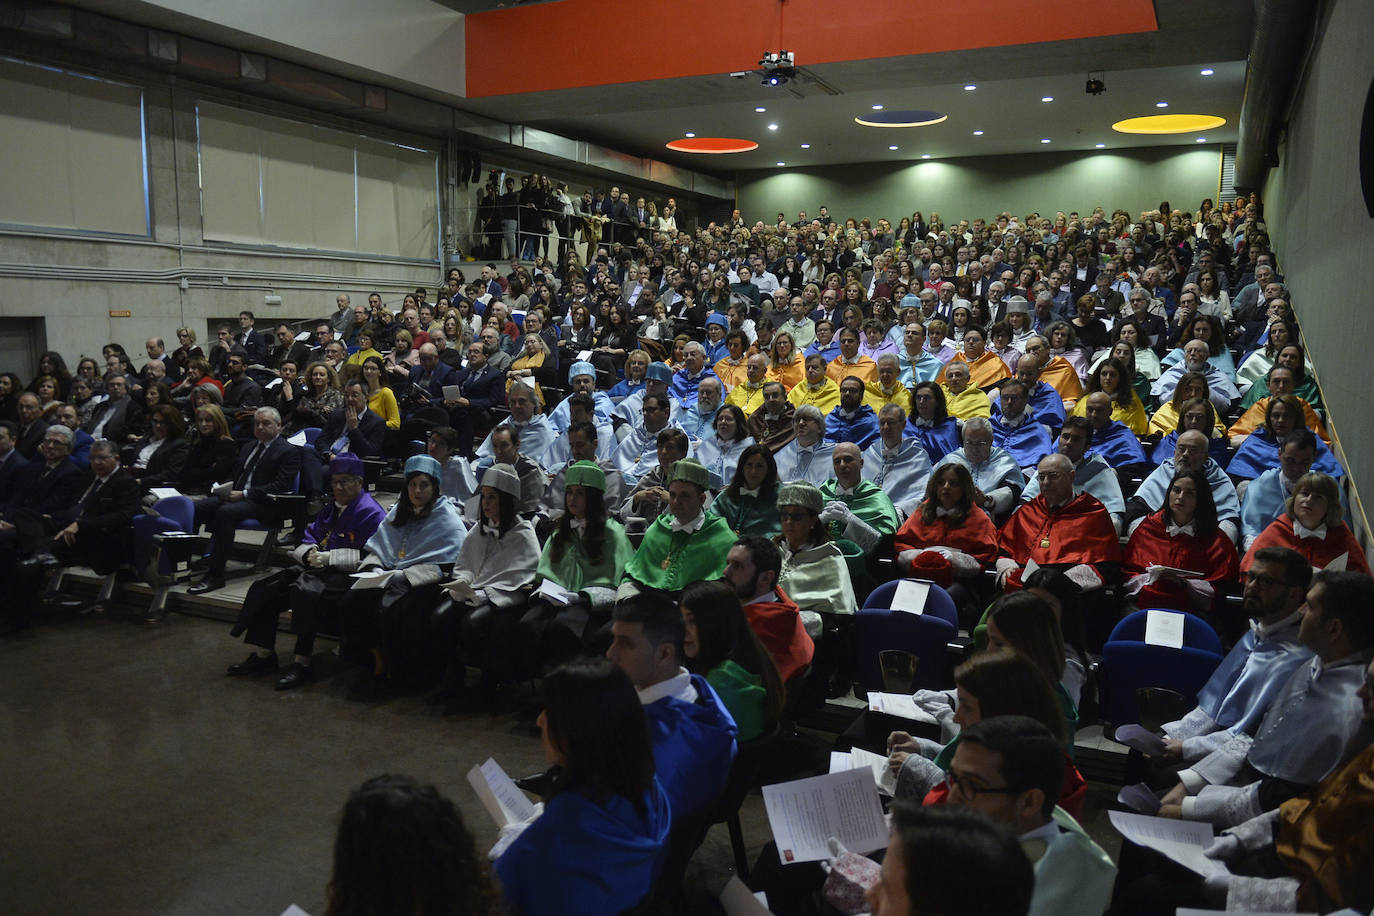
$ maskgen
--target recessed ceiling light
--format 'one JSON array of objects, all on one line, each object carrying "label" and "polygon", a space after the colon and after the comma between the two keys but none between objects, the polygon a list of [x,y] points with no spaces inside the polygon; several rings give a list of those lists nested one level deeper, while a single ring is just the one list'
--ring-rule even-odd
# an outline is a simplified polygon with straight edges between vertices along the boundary
[{"label": "recessed ceiling light", "polygon": [[871,106],[872,110],[883,110],[884,106],[881,104],[875,104]]},{"label": "recessed ceiling light", "polygon": [[785,162],[781,161],[779,161],[775,164],[780,167],[785,166]]},{"label": "recessed ceiling light", "polygon": [[802,149],[809,149],[811,148],[811,144],[807,143],[800,144]]},{"label": "recessed ceiling light", "polygon": [[693,132],[687,132],[683,135],[688,138],[693,138],[697,135]]},{"label": "recessed ceiling light", "polygon": [[775,123],[771,123],[767,125],[768,130],[772,131],[776,131],[778,129],[778,125]]},{"label": "recessed ceiling light", "polygon": [[767,108],[763,106],[759,106],[754,109],[757,113],[761,113],[766,112]]},{"label": "recessed ceiling light", "polygon": [[920,159],[926,160],[930,159],[932,155],[928,154],[923,154]]},{"label": "recessed ceiling light", "polygon": [[1200,137],[1196,139],[1197,144],[1198,143],[1203,143],[1207,142],[1205,137]]},{"label": "recessed ceiling light", "polygon": [[1099,149],[1104,148],[1105,148],[1105,143],[1098,143],[1094,146]]},{"label": "recessed ceiling light", "polygon": [[865,114],[854,118],[855,122],[862,126],[880,128],[913,128],[933,125],[945,121],[948,116],[940,112],[920,110],[894,111],[886,110],[879,114]]},{"label": "recessed ceiling light", "polygon": [[1043,138],[1039,141],[1043,144],[1047,144],[1051,143],[1051,139],[1049,138]]},{"label": "recessed ceiling light", "polygon": [[1211,68],[1205,68],[1200,71],[1200,74],[1204,76],[1210,76],[1214,74],[1214,70]]},{"label": "recessed ceiling light", "polygon": [[1054,101],[1054,96],[1045,96],[1040,100],[1047,103]]},{"label": "recessed ceiling light", "polygon": [[966,91],[972,91],[977,88],[975,84],[967,84],[962,88]]},{"label": "recessed ceiling light", "polygon": [[1165,101],[1161,101],[1156,103],[1156,108],[1167,108],[1169,104]]},{"label": "recessed ceiling light", "polygon": [[982,130],[977,130],[973,131],[973,136],[982,136],[984,135],[984,131]]},{"label": "recessed ceiling light", "polygon": [[889,150],[894,151],[898,150],[900,148],[896,145],[890,145],[888,148]]}]

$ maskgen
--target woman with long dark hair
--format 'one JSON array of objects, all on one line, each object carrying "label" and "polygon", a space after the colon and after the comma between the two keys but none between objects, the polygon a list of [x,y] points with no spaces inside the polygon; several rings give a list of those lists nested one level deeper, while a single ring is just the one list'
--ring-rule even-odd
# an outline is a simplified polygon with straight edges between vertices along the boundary
[{"label": "woman with long dark hair", "polygon": [[428,611],[439,601],[439,585],[444,569],[453,563],[468,535],[455,502],[441,492],[442,470],[436,460],[428,455],[413,455],[404,467],[405,487],[400,498],[367,543],[359,572],[386,578],[379,597],[377,588],[347,591],[340,610],[340,622],[346,645],[367,652],[371,662],[369,674],[358,686],[360,695],[383,694],[402,678],[423,683],[434,663],[433,650],[428,644]]},{"label": "woman with long dark hair", "polygon": [[537,591],[519,623],[519,639],[530,670],[543,670],[564,662],[579,653],[596,629],[592,621],[607,618],[626,565],[635,553],[620,522],[608,516],[604,500],[606,486],[605,471],[593,461],[578,461],[568,466],[565,476],[564,509],[540,556],[535,579],[557,587],[551,598]]},{"label": "woman with long dark hair", "polygon": [[716,497],[707,511],[722,518],[739,536],[760,535],[771,538],[779,534],[781,527],[778,511],[777,498],[779,481],[776,464],[771,450],[764,444],[753,443],[746,446],[739,455],[732,478]]},{"label": "woman with long dark hair", "polygon": [[35,391],[38,380],[45,376],[49,376],[56,380],[56,401],[65,401],[69,399],[71,386],[72,376],[62,356],[54,351],[46,351],[40,357],[38,363],[38,372],[28,388],[29,391]]},{"label": "woman with long dark hair", "polygon": [[[1168,608],[1190,612],[1211,610],[1215,601],[1215,586],[1237,582],[1239,562],[1234,545],[1218,525],[1215,501],[1205,473],[1181,469],[1171,480],[1163,508],[1143,518],[1132,534],[1123,554],[1124,571],[1128,574],[1127,593],[1136,595],[1139,608]],[[1185,576],[1173,570],[1188,570],[1196,575]]]},{"label": "woman with long dark hair", "polygon": [[558,770],[543,811],[495,859],[494,870],[503,888],[505,905],[514,916],[541,916],[554,913],[593,916],[626,911],[650,893],[666,847],[671,819],[667,797],[657,778],[647,720],[638,696],[628,676],[604,658],[571,662],[549,674],[544,682],[545,708],[538,719],[546,762]]},{"label": "woman with long dark hair", "polygon": [[[541,551],[532,523],[520,515],[521,481],[516,467],[499,462],[488,468],[482,477],[479,498],[481,518],[466,537],[453,565],[453,580],[447,587],[448,592],[431,614],[431,625],[440,634],[439,647],[449,662],[449,671],[456,675],[463,668],[453,666],[454,647],[459,661],[482,668],[484,692],[490,700],[501,680],[510,676],[514,668],[514,631],[536,573]],[[456,686],[457,677],[449,677],[448,686]]]},{"label": "woman with long dark hair", "polygon": [[704,676],[716,691],[739,728],[737,739],[743,743],[771,731],[780,719],[785,700],[785,688],[774,660],[753,629],[732,586],[721,580],[695,581],[684,590],[679,602],[685,630],[683,649],[688,669]]}]

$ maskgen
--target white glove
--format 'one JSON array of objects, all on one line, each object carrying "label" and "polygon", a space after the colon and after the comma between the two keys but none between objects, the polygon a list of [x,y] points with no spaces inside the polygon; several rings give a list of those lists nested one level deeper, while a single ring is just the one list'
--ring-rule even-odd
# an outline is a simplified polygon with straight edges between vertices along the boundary
[{"label": "white glove", "polygon": [[308,553],[305,559],[307,565],[314,569],[319,569],[328,566],[330,562],[330,551],[315,549]]},{"label": "white glove", "polygon": [[847,504],[840,500],[831,500],[823,509],[819,516],[821,521],[828,523],[839,521],[847,525],[854,517],[853,512]]},{"label": "white glove", "polygon": [[1224,834],[1215,838],[1212,843],[1202,851],[1207,858],[1228,862],[1234,861],[1240,858],[1244,852],[1243,845],[1238,837],[1228,834]]}]

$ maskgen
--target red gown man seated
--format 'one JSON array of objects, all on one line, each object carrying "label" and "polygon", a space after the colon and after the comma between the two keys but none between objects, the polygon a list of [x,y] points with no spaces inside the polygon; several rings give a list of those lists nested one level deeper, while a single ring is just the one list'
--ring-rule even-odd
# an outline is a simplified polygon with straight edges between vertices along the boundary
[{"label": "red gown man seated", "polygon": [[783,680],[787,681],[810,664],[816,649],[801,620],[799,608],[777,585],[781,567],[781,555],[776,545],[762,536],[747,536],[739,539],[728,553],[724,579],[731,584],[740,600],[751,627],[772,656]]},{"label": "red gown man seated", "polygon": [[999,585],[1019,587],[1023,569],[1030,560],[1038,566],[1059,567],[1085,591],[1120,580],[1121,554],[1119,540],[1110,516],[1098,500],[1086,492],[1075,496],[1073,490],[1073,465],[1065,455],[1053,454],[1042,459],[1036,469],[1041,491],[1035,498],[1021,505],[1003,526],[1000,535],[1002,557],[997,562]]}]

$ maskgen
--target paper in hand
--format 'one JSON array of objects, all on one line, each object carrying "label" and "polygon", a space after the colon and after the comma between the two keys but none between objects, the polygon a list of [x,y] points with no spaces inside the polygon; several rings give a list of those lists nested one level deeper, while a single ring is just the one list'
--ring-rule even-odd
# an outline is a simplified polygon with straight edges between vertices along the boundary
[{"label": "paper in hand", "polygon": [[1120,743],[1133,748],[1149,756],[1162,756],[1165,751],[1165,743],[1161,737],[1137,724],[1127,724],[1117,728],[1114,735],[1114,740]]},{"label": "paper in hand", "polygon": [[1138,845],[1153,849],[1204,878],[1227,870],[1223,864],[1204,855],[1203,851],[1213,841],[1213,829],[1210,824],[1111,811],[1108,818],[1124,838]]},{"label": "paper in hand", "polygon": [[852,852],[867,853],[887,846],[888,830],[872,769],[865,767],[764,787],[763,792],[765,806],[782,864],[824,860],[831,857],[828,838],[834,836]]},{"label": "paper in hand", "polygon": [[528,821],[535,816],[535,807],[493,758],[489,758],[483,763],[468,770],[466,777],[486,809],[498,826]]}]

